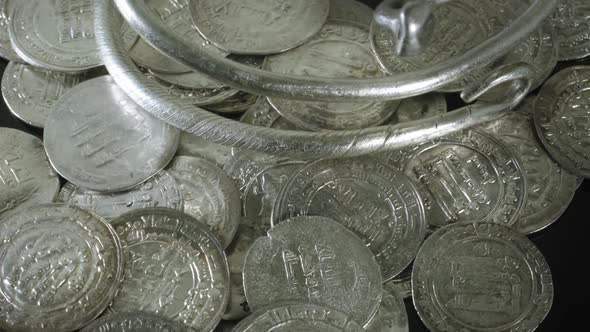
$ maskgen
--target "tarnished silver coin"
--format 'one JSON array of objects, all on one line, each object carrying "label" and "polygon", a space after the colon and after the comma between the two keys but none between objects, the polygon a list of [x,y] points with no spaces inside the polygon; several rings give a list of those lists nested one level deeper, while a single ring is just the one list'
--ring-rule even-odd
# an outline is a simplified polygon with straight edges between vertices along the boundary
[{"label": "tarnished silver coin", "polygon": [[328,17],[328,20],[336,19],[337,20],[344,20],[351,21],[363,24],[367,26],[370,26],[373,20],[373,9],[361,2],[354,0],[330,0],[330,9]]},{"label": "tarnished silver coin", "polygon": [[179,156],[174,159],[167,168],[168,172],[175,178],[184,199],[184,211],[188,214],[207,225],[225,248],[230,244],[236,232],[241,219],[240,196],[238,190],[233,182],[224,171],[208,160],[195,157]]},{"label": "tarnished silver coin", "polygon": [[541,89],[534,103],[534,121],[539,136],[550,155],[563,167],[574,174],[589,178],[590,174],[590,125],[587,121],[590,117],[590,66],[576,66],[564,69],[549,79]]},{"label": "tarnished silver coin", "polygon": [[103,220],[91,213],[76,207],[64,205],[39,205],[9,216],[0,223],[0,305],[0,331],[29,331],[33,332],[74,331],[86,325],[106,308],[118,291],[123,275],[123,265],[124,261],[121,244],[113,228]]},{"label": "tarnished silver coin", "polygon": [[0,0],[0,57],[10,61],[23,61],[17,54],[11,44],[8,28],[9,30],[10,18],[10,10],[8,7],[8,0]]},{"label": "tarnished silver coin", "polygon": [[413,264],[409,266],[397,276],[393,279],[389,281],[384,283],[383,288],[387,291],[391,293],[396,293],[404,299],[410,298],[412,296],[411,277],[412,270]]},{"label": "tarnished silver coin", "polygon": [[32,126],[43,128],[47,119],[49,112],[61,96],[68,90],[79,83],[83,79],[83,75],[61,73],[47,70],[22,63],[10,62],[4,72],[1,86],[3,98],[12,114],[24,122]]},{"label": "tarnished silver coin", "polygon": [[241,91],[234,96],[227,99],[221,102],[204,106],[203,108],[213,112],[231,115],[243,113],[247,110],[254,105],[259,98],[259,96],[251,94],[246,92]]},{"label": "tarnished silver coin", "polygon": [[527,195],[525,203],[516,222],[513,227],[526,235],[543,229],[558,219],[566,209],[573,198],[577,188],[578,178],[553,161],[544,149],[536,134],[532,116],[533,98],[525,100],[523,107],[531,111],[511,112],[497,120],[493,121],[482,126],[482,130],[492,134],[514,152],[520,158],[527,182]]},{"label": "tarnished silver coin", "polygon": [[114,314],[108,314],[94,321],[79,332],[187,332],[192,331],[187,326],[171,320],[162,316],[140,311],[132,312]]},{"label": "tarnished silver coin", "polygon": [[295,303],[284,303],[277,307],[269,307],[256,313],[240,322],[234,329],[233,332],[272,332],[285,331],[328,332],[365,332],[362,326],[350,318],[346,313],[333,309],[310,303]]},{"label": "tarnished silver coin", "polygon": [[94,34],[94,6],[92,1],[84,0],[54,0],[50,1],[11,1],[12,15],[9,27],[10,39],[17,54],[29,64],[52,70],[70,72],[80,71],[99,66],[102,64]]},{"label": "tarnished silver coin", "polygon": [[474,130],[465,130],[460,132],[384,155],[377,156],[385,159],[389,164],[402,170],[416,185],[426,207],[426,218],[430,226],[436,228],[451,223],[470,220],[491,221],[512,226],[517,220],[526,200],[527,187],[526,178],[520,162],[515,154],[498,140],[482,132]]},{"label": "tarnished silver coin", "polygon": [[229,273],[226,257],[220,244],[208,230],[206,226],[190,216],[174,210],[159,208],[151,208],[130,212],[112,221],[122,243],[126,260],[125,277],[119,292],[110,306],[112,312],[124,312],[138,310],[156,313],[178,322],[183,323],[197,331],[211,331],[218,323],[226,307],[229,294]]},{"label": "tarnished silver coin", "polygon": [[183,198],[179,187],[173,177],[164,171],[161,171],[144,183],[128,191],[113,193],[102,193],[90,191],[67,182],[61,190],[56,200],[59,202],[75,205],[94,212],[108,221],[130,211],[143,208],[156,207],[163,207],[183,211]]},{"label": "tarnished silver coin", "polygon": [[552,21],[557,33],[557,39],[559,43],[559,56],[560,60],[574,60],[584,58],[590,55],[590,36],[587,31],[590,29],[590,4],[585,0],[559,0],[557,8],[552,17]]},{"label": "tarnished silver coin", "polygon": [[229,52],[237,54],[270,54],[283,52],[300,45],[320,31],[328,16],[330,1],[326,0],[289,1],[285,0],[230,0],[220,3],[216,0],[193,0],[190,6],[193,22],[203,37],[218,47]]},{"label": "tarnished silver coin", "polygon": [[425,236],[427,223],[425,219],[423,203],[411,181],[401,172],[373,158],[363,157],[359,158],[318,160],[293,173],[281,192],[272,212],[273,226],[292,217],[308,215],[327,217],[343,225],[356,234],[374,254],[380,266],[383,280],[390,280],[405,269],[414,258]]},{"label": "tarnished silver coin", "polygon": [[54,106],[46,123],[44,134],[45,148],[50,161],[59,174],[78,186],[91,190],[103,192],[117,192],[133,188],[153,176],[169,162],[175,153],[178,145],[179,130],[157,119],[134,103],[108,75],[83,82],[66,92]]},{"label": "tarnished silver coin", "polygon": [[259,97],[254,105],[251,106],[243,115],[240,119],[241,122],[264,127],[287,130],[300,130],[300,129],[280,115],[269,103],[266,97]]},{"label": "tarnished silver coin", "polygon": [[393,114],[385,124],[391,125],[419,120],[427,118],[441,115],[447,112],[447,104],[444,95],[437,93],[430,93],[427,94],[401,100],[397,105]]},{"label": "tarnished silver coin", "polygon": [[58,177],[49,164],[41,140],[24,132],[8,128],[0,128],[0,220],[6,214],[19,209],[25,209],[38,204],[51,203],[59,191],[60,185]]},{"label": "tarnished silver coin", "polygon": [[[371,51],[369,40],[369,31],[367,26],[355,22],[332,20],[327,22],[318,35],[304,45],[300,47],[285,53],[268,57],[264,66],[267,70],[279,73],[319,77],[342,78],[379,78],[384,76],[384,72],[380,68]],[[354,103],[310,102],[275,98],[268,98],[271,105],[284,117],[297,126],[310,130],[337,130],[365,128],[382,124],[391,116],[393,109],[392,105],[397,105],[397,101]]]},{"label": "tarnished silver coin", "polygon": [[407,313],[403,299],[397,293],[384,290],[380,308],[376,316],[366,329],[369,332],[409,332]]},{"label": "tarnished silver coin", "polygon": [[302,216],[280,223],[268,231],[268,236],[257,239],[246,256],[243,273],[246,296],[248,303],[254,312],[281,301],[302,301],[337,308],[362,325],[367,324],[377,313],[382,295],[381,277],[378,265],[373,254],[356,235],[338,223],[327,218],[315,216]]},{"label": "tarnished silver coin", "polygon": [[212,143],[202,138],[183,131],[180,136],[180,141],[176,156],[189,156],[202,158],[214,163],[219,167],[222,168],[230,157],[232,149],[231,147],[218,144]]},{"label": "tarnished silver coin", "polygon": [[534,331],[547,315],[552,305],[553,297],[553,288],[551,272],[542,254],[529,239],[509,227],[493,223],[477,223],[452,224],[440,229],[427,239],[417,256],[412,276],[413,296],[415,306],[421,319],[431,331],[495,331],[499,332],[518,331]]}]

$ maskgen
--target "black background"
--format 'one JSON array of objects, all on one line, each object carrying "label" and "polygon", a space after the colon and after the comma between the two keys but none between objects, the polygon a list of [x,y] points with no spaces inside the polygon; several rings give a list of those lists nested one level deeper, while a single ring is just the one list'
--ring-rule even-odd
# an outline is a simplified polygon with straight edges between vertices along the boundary
[{"label": "black background", "polygon": [[[546,258],[552,271],[555,291],[554,303],[551,311],[547,318],[541,325],[537,331],[542,332],[551,332],[569,330],[586,330],[588,321],[586,315],[590,316],[587,300],[590,300],[590,279],[587,274],[589,261],[588,246],[590,242],[590,222],[585,220],[590,214],[590,183],[586,180],[578,191],[572,203],[562,217],[554,224],[545,230],[530,237],[533,242],[538,246]],[[42,131],[26,125],[12,116],[3,100],[0,104],[0,126],[19,129],[41,137]],[[421,322],[413,308],[411,301],[406,301],[411,332],[424,332],[428,331]],[[446,94],[450,111],[463,105],[459,97],[454,94]],[[569,63],[560,63],[556,71],[567,66],[585,64],[580,61]],[[365,0],[365,2],[373,6],[380,2],[379,0]],[[0,64],[0,72],[4,72],[7,62],[3,60]]]}]

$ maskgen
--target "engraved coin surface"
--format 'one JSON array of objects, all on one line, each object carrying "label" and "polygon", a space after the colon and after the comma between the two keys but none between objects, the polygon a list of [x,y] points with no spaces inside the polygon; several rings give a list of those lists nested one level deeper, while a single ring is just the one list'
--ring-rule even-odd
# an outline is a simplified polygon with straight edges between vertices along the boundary
[{"label": "engraved coin surface", "polygon": [[287,130],[301,130],[282,116],[273,108],[265,97],[259,97],[255,104],[248,109],[240,119],[241,122],[264,127]]},{"label": "engraved coin surface", "polygon": [[385,159],[389,164],[402,170],[416,185],[426,208],[426,216],[429,226],[436,228],[454,222],[474,220],[491,221],[507,225],[514,225],[525,203],[527,190],[526,178],[520,162],[512,151],[499,141],[485,133],[474,130],[465,130],[433,141],[424,143],[379,157]]},{"label": "engraved coin surface", "polygon": [[437,93],[431,93],[427,94],[401,100],[390,119],[384,124],[391,125],[419,120],[436,116],[441,115],[447,112],[447,104],[444,95]]},{"label": "engraved coin surface", "polygon": [[337,308],[362,325],[366,324],[376,315],[382,295],[382,287],[379,267],[372,253],[356,235],[338,223],[324,217],[304,216],[282,222],[268,231],[268,236],[257,239],[248,253],[244,265],[244,286],[248,303],[254,312],[279,301],[303,301]]},{"label": "engraved coin surface", "polygon": [[233,332],[286,332],[290,331],[323,332],[364,332],[363,327],[353,320],[345,313],[334,309],[328,308],[315,304],[294,303],[292,304],[283,304],[277,307],[269,308],[260,311],[243,320],[234,328]]},{"label": "engraved coin surface", "polygon": [[50,161],[59,174],[78,186],[91,190],[103,192],[112,192],[123,191],[134,187],[152,177],[170,161],[177,149],[179,137],[179,130],[157,119],[142,109],[129,98],[117,85],[111,77],[103,76],[82,83],[66,92],[54,106],[46,123],[44,134],[45,148]]},{"label": "engraved coin surface", "polygon": [[590,35],[587,33],[590,28],[590,3],[584,0],[559,0],[557,8],[553,13],[552,21],[557,33],[557,39],[559,43],[559,57],[561,61],[579,59],[584,58],[590,55]]},{"label": "engraved coin surface", "polygon": [[100,318],[84,328],[79,332],[188,332],[190,331],[188,327],[159,315],[151,314],[150,313],[137,311],[138,312],[133,312],[117,314],[109,314]]},{"label": "engraved coin surface", "polygon": [[328,16],[330,0],[310,0],[304,1],[272,0],[232,0],[221,2],[214,0],[193,0],[190,6],[192,17],[196,27],[204,37],[218,47],[229,52],[237,54],[269,54],[283,52],[300,45],[320,31]]},{"label": "engraved coin surface", "polygon": [[550,155],[563,167],[573,173],[586,178],[590,178],[590,125],[587,120],[590,119],[590,66],[578,66],[564,69],[549,79],[541,89],[534,103],[534,119],[536,128],[540,138]]},{"label": "engraved coin surface", "polygon": [[329,13],[328,20],[336,19],[337,20],[344,20],[351,21],[363,24],[367,26],[370,26],[373,20],[373,9],[361,2],[354,0],[330,0],[330,9]]},{"label": "engraved coin surface", "polygon": [[20,131],[8,128],[0,128],[0,220],[6,214],[18,209],[28,208],[35,205],[47,203],[51,203],[59,191],[60,185],[58,176],[51,167],[45,154],[42,142],[36,137]]},{"label": "engraved coin surface", "polygon": [[227,261],[222,248],[218,242],[205,226],[190,216],[174,210],[159,208],[151,208],[130,212],[112,221],[122,243],[126,260],[124,281],[110,308],[114,312],[122,312],[138,310],[156,313],[178,322],[185,324],[197,331],[211,331],[219,321],[228,301],[229,291],[229,275]]},{"label": "engraved coin surface", "polygon": [[409,332],[407,313],[403,299],[396,292],[389,292],[384,290],[380,308],[376,316],[367,328],[367,332]]},{"label": "engraved coin surface", "polygon": [[427,226],[422,201],[411,181],[401,172],[375,159],[363,157],[346,159],[320,160],[309,164],[293,174],[283,188],[272,212],[272,221],[274,225],[292,217],[306,215],[322,216],[338,222],[356,234],[374,254],[380,266],[383,280],[390,280],[405,269],[414,258],[424,238]]},{"label": "engraved coin surface", "polygon": [[94,33],[94,6],[92,1],[84,0],[53,0],[51,1],[11,1],[12,15],[9,27],[10,38],[17,54],[30,64],[52,70],[59,71],[80,71],[102,65],[102,61],[99,55]]},{"label": "engraved coin surface", "polygon": [[412,275],[413,296],[415,306],[421,319],[431,331],[534,331],[549,312],[553,299],[553,286],[551,272],[543,256],[533,243],[515,230],[505,226],[493,223],[456,223],[440,229],[427,239],[417,256]]},{"label": "engraved coin surface", "polygon": [[8,8],[8,0],[0,0],[0,57],[10,61],[23,61],[14,50],[14,48],[12,47],[9,35],[8,27],[10,23],[10,12]]},{"label": "engraved coin surface", "polygon": [[137,209],[153,207],[163,207],[183,211],[183,198],[179,187],[173,177],[164,171],[161,171],[144,183],[128,191],[109,194],[91,191],[78,187],[71,183],[66,183],[57,197],[57,201],[77,206],[94,212],[100,216],[108,220],[115,218],[123,214]]},{"label": "engraved coin surface", "polygon": [[202,158],[210,161],[214,163],[219,167],[222,168],[230,157],[232,149],[231,147],[218,144],[212,143],[202,138],[183,131],[180,136],[180,141],[177,156],[190,156]]},{"label": "engraved coin surface", "polygon": [[241,219],[240,196],[237,188],[229,176],[221,169],[210,161],[201,158],[181,156],[175,158],[167,168],[168,172],[175,178],[184,199],[184,211],[188,214],[207,225],[225,248],[230,244],[236,232]]},{"label": "engraved coin surface", "polygon": [[123,256],[121,244],[113,228],[103,220],[91,213],[73,206],[61,205],[40,205],[12,215],[0,222],[0,313],[0,329],[8,331],[73,331],[85,326],[108,306],[119,288],[123,275]]},{"label": "engraved coin surface", "polygon": [[[333,20],[327,22],[318,35],[301,47],[279,55],[269,56],[264,66],[267,70],[279,73],[318,77],[343,78],[380,78],[384,75],[371,51],[369,40],[369,29],[364,25],[354,22]],[[384,123],[392,114],[392,105],[397,105],[397,101],[357,103],[340,103],[299,101],[276,98],[268,98],[271,105],[284,117],[297,126],[310,130],[337,130],[366,128]]]}]

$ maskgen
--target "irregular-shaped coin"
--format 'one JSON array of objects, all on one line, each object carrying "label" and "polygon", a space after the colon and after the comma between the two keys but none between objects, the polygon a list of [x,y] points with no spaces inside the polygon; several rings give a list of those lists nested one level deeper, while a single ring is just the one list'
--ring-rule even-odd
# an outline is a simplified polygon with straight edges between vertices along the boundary
[{"label": "irregular-shaped coin", "polygon": [[226,307],[229,294],[229,273],[226,257],[220,244],[208,230],[206,226],[190,216],[177,211],[161,208],[152,208],[134,211],[121,216],[111,222],[121,239],[127,263],[125,267],[125,277],[120,290],[110,306],[112,312],[122,312],[138,310],[158,313],[168,318],[183,323],[197,331],[210,331],[217,325]]},{"label": "irregular-shaped coin", "polygon": [[123,275],[123,256],[121,244],[113,228],[103,220],[89,212],[73,206],[61,205],[39,205],[9,216],[0,223],[0,292],[0,330],[9,331],[28,331],[35,332],[72,331],[83,327],[102,312],[112,300],[119,288]]},{"label": "irregular-shaped coin", "polygon": [[531,241],[511,228],[498,224],[477,222],[452,224],[438,230],[426,240],[415,261],[412,279],[414,305],[421,319],[431,331],[495,331],[499,332],[518,331],[534,331],[547,315],[552,305],[553,297],[553,288],[551,272],[542,254]]},{"label": "irregular-shaped coin", "polygon": [[379,310],[376,316],[366,329],[369,332],[409,332],[407,313],[403,299],[397,293],[384,290],[383,296]]},{"label": "irregular-shaped coin", "polygon": [[414,121],[431,117],[441,115],[447,112],[447,104],[444,95],[437,93],[430,93],[427,94],[401,100],[395,109],[394,113],[388,121],[384,124],[391,125],[401,123]]},{"label": "irregular-shaped coin", "polygon": [[117,85],[111,77],[103,76],[82,83],[66,92],[54,106],[46,123],[44,134],[45,148],[50,161],[59,174],[71,182],[86,189],[103,192],[117,192],[133,188],[153,176],[171,160],[177,149],[179,137],[179,130],[157,119],[134,103]]},{"label": "irregular-shaped coin", "polygon": [[330,9],[329,13],[328,20],[334,19],[351,21],[363,24],[367,26],[370,26],[373,20],[373,9],[369,7],[363,3],[355,0],[330,0]]},{"label": "irregular-shaped coin", "polygon": [[266,97],[259,97],[255,104],[250,107],[243,115],[240,119],[241,122],[264,127],[286,130],[301,130],[282,116],[271,106]]},{"label": "irregular-shaped coin", "polygon": [[0,0],[0,57],[10,61],[22,61],[22,60],[15,51],[11,44],[9,34],[8,27],[10,23],[10,11],[8,7],[8,0]]},{"label": "irregular-shaped coin", "polygon": [[89,325],[79,331],[81,332],[188,332],[191,330],[186,326],[176,322],[162,316],[140,311],[115,314],[108,314],[94,321]]},{"label": "irregular-shaped coin", "polygon": [[559,57],[561,61],[579,59],[584,58],[590,55],[590,35],[587,34],[590,27],[590,4],[585,0],[559,0],[557,8],[553,13],[552,21],[557,33],[557,39],[559,43]]},{"label": "irregular-shaped coin", "polygon": [[195,135],[182,131],[180,137],[180,141],[177,156],[191,156],[206,159],[214,163],[219,167],[223,167],[231,155],[231,147],[209,142],[209,141]]}]

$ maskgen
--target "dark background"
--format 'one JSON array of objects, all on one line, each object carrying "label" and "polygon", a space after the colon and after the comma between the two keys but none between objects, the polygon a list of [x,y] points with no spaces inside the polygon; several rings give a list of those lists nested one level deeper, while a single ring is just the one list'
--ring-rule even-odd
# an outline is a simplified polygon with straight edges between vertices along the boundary
[{"label": "dark background", "polygon": [[[573,327],[577,330],[585,330],[588,321],[586,315],[590,315],[587,311],[589,307],[586,301],[590,299],[590,278],[586,274],[587,268],[586,264],[590,263],[588,249],[585,244],[590,244],[590,224],[585,221],[590,211],[590,182],[585,181],[578,191],[572,203],[562,217],[554,224],[543,231],[530,237],[533,242],[538,246],[546,258],[552,271],[555,291],[554,303],[551,312],[537,331],[542,332],[551,332],[569,330]],[[0,104],[0,127],[12,127],[42,137],[42,131],[26,125],[11,115],[3,100]],[[424,332],[428,331],[421,322],[410,300],[406,304],[408,313],[411,332]],[[447,100],[450,111],[464,105],[456,94],[447,94]],[[560,63],[556,71],[568,66],[590,63],[589,61],[577,61],[579,62]],[[0,73],[4,72],[7,62],[3,60],[0,63]],[[373,6],[379,3],[379,0],[363,0],[368,4]],[[589,207],[584,206],[589,203]]]}]

